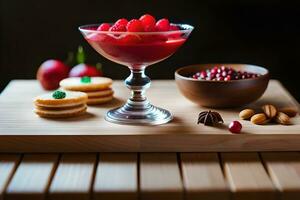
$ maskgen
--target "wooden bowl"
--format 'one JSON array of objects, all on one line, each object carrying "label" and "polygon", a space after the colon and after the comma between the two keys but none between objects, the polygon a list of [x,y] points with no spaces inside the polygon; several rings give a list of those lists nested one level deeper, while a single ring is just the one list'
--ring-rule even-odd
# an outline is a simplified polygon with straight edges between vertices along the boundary
[{"label": "wooden bowl", "polygon": [[[197,104],[201,106],[216,108],[237,107],[250,103],[256,100],[262,96],[266,89],[268,85],[269,79],[269,73],[267,69],[258,66],[245,64],[197,64],[199,65],[194,65],[183,67],[175,71],[175,80],[178,87],[181,93],[188,99]],[[221,66],[230,67],[236,70],[238,70],[260,74],[257,78],[245,79],[240,80],[222,81],[217,81],[197,80],[189,77],[194,74],[202,70],[209,69],[213,68],[215,66]]]}]

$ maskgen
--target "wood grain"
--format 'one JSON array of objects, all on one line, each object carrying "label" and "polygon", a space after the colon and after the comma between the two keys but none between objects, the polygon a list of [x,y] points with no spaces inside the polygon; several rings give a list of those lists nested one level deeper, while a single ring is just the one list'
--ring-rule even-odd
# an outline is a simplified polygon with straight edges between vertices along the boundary
[{"label": "wood grain", "polygon": [[[243,108],[219,110],[226,123],[219,128],[197,125],[196,120],[199,112],[205,109],[197,106],[185,99],[176,88],[174,81],[154,81],[147,94],[152,103],[170,110],[174,116],[174,120],[170,123],[159,126],[129,126],[110,123],[104,120],[105,113],[110,109],[123,104],[129,93],[122,82],[116,80],[113,86],[116,98],[113,102],[100,106],[89,107],[87,115],[76,118],[57,120],[44,119],[36,116],[32,111],[33,107],[32,98],[39,94],[45,93],[35,81],[12,81],[0,97],[0,113],[6,113],[0,116],[0,152],[193,152],[256,151],[293,151],[300,150],[300,116],[294,117],[291,126],[270,125],[266,126],[257,126],[248,121],[241,121],[243,128],[243,134],[235,135],[228,132],[227,127],[228,123],[238,118],[238,113]],[[263,98],[248,107],[257,108],[266,103],[271,103],[281,107],[287,106],[296,108],[295,101],[279,82],[272,80]]]},{"label": "wood grain", "polygon": [[8,183],[12,176],[17,166],[20,159],[20,155],[14,154],[0,154],[0,200],[4,199],[3,198],[3,194],[8,184]]},{"label": "wood grain", "polygon": [[30,200],[40,200],[45,198],[47,190],[54,172],[58,158],[58,154],[26,154],[23,158],[15,173],[12,178],[6,190],[5,199],[14,200],[18,199],[23,200],[27,199]]},{"label": "wood grain", "polygon": [[177,161],[177,155],[174,153],[141,153],[140,156],[140,198],[143,200],[163,200],[167,199],[178,200],[183,198],[183,188],[180,173],[179,167]]},{"label": "wood grain", "polygon": [[257,153],[222,153],[223,166],[226,177],[229,183],[230,188],[233,194],[233,198],[237,200],[267,200],[276,199],[276,191],[274,186],[263,166],[259,157]]},{"label": "wood grain", "polygon": [[50,186],[48,194],[48,198],[54,200],[61,200],[59,199],[66,200],[70,199],[73,200],[86,200],[91,198],[92,183],[94,174],[94,170],[96,163],[96,154],[63,154],[59,163],[55,174]]},{"label": "wood grain", "polygon": [[181,165],[183,180],[185,191],[185,199],[190,200],[196,200],[200,199],[205,200],[211,200],[220,199],[225,200],[229,198],[230,191],[225,182],[224,178],[218,157],[217,153],[180,153],[181,161]]},{"label": "wood grain", "polygon": [[281,200],[294,200],[300,198],[300,154],[297,152],[275,152],[273,153],[262,153],[262,157],[265,163],[267,169],[273,182],[281,194]]},{"label": "wood grain", "polygon": [[137,165],[138,167],[137,158],[137,154],[133,153],[100,153],[99,160],[95,178],[93,190],[93,199],[106,200],[120,199],[125,200],[131,200],[138,199],[138,176]]}]

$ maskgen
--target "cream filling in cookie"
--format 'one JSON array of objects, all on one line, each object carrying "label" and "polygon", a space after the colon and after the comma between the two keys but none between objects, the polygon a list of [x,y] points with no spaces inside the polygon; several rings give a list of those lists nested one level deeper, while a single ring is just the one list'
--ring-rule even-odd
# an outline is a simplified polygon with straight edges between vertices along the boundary
[{"label": "cream filling in cookie", "polygon": [[36,106],[45,107],[54,108],[58,108],[65,107],[65,108],[78,106],[83,104],[87,102],[85,101],[83,102],[69,103],[65,104],[51,105],[48,104],[48,105],[45,104],[35,103]]},{"label": "cream filling in cookie", "polygon": [[112,89],[108,89],[108,90],[97,91],[91,92],[85,92],[88,96],[88,98],[97,97],[102,97],[106,96],[113,95],[113,93],[114,93]]},{"label": "cream filling in cookie", "polygon": [[61,110],[47,110],[37,109],[36,107],[35,112],[38,113],[43,113],[48,114],[55,115],[70,114],[79,112],[86,109],[87,107],[85,104],[84,106],[76,108]]}]

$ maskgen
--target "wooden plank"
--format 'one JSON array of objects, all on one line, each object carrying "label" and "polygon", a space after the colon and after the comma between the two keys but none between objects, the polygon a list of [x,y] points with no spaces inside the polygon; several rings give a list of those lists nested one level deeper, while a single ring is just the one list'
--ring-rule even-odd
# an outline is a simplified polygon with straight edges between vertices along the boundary
[{"label": "wooden plank", "polygon": [[[33,105],[32,98],[39,94],[45,93],[36,81],[13,81],[0,97],[0,113],[6,113],[0,116],[0,152],[200,152],[249,151],[300,151],[300,115],[293,119],[293,126],[279,126],[275,124],[266,126],[256,126],[247,121],[241,121],[244,134],[230,134],[226,129],[197,125],[196,120],[199,112],[205,109],[197,106],[185,99],[176,88],[174,81],[154,81],[147,94],[152,103],[159,106],[170,110],[175,117],[173,121],[161,126],[139,126],[119,125],[107,122],[104,117],[108,109],[124,104],[129,92],[121,81],[115,81],[113,86],[116,98],[113,102],[102,106],[88,107],[89,114],[77,118],[53,120],[37,117],[32,111]],[[278,81],[271,81],[265,94],[260,100],[248,106],[256,108],[267,102],[274,104],[280,107],[288,106],[297,107],[293,99]],[[218,110],[226,122],[236,119],[241,108],[235,109]]]},{"label": "wooden plank", "polygon": [[204,200],[208,200],[223,199],[221,200],[229,199],[230,192],[225,182],[224,178],[218,157],[217,153],[181,153],[181,166],[185,191],[185,199],[190,200],[197,200],[199,199]]},{"label": "wooden plank", "polygon": [[6,188],[8,183],[12,176],[17,166],[20,159],[20,155],[14,154],[0,154],[0,200],[4,199],[3,198],[3,194]]},{"label": "wooden plank", "polygon": [[163,200],[168,199],[177,200],[183,198],[183,188],[181,179],[180,172],[177,160],[177,155],[174,153],[141,153],[140,156],[140,196],[142,200]]},{"label": "wooden plank", "polygon": [[123,153],[100,153],[99,159],[93,190],[93,199],[106,200],[118,199],[127,200],[131,200],[138,199],[138,182],[137,159],[137,154]]},{"label": "wooden plank", "polygon": [[53,174],[55,169],[58,158],[58,154],[26,154],[23,158],[13,177],[8,186],[6,190],[5,199],[12,200],[20,199],[21,200],[27,199],[34,200],[40,200],[45,198],[48,187]]},{"label": "wooden plank", "polygon": [[239,200],[263,200],[276,199],[276,192],[275,188],[263,166],[259,157],[257,153],[222,153],[223,164],[225,175],[229,183],[230,188],[233,194],[234,199]]},{"label": "wooden plank", "polygon": [[75,200],[85,200],[90,199],[91,195],[92,184],[96,162],[96,158],[97,158],[96,154],[63,154],[59,163],[55,174],[50,186],[48,194],[48,198],[54,200],[60,200],[58,199],[66,200],[70,199]]},{"label": "wooden plank", "polygon": [[300,154],[297,152],[277,152],[271,153],[262,153],[262,157],[265,163],[267,169],[273,182],[281,194],[281,199],[286,200],[291,200],[300,199]]}]

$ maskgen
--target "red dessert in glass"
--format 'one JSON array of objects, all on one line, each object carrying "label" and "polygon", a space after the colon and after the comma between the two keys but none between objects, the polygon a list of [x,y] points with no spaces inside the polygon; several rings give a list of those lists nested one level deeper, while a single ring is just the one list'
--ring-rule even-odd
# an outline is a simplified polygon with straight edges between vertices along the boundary
[{"label": "red dessert in glass", "polygon": [[152,32],[154,33],[144,32],[139,33],[133,32],[115,32],[108,34],[103,32],[99,32],[93,31],[93,27],[86,27],[91,32],[85,36],[86,39],[93,48],[99,53],[108,59],[123,65],[135,65],[131,67],[141,65],[150,65],[158,62],[165,59],[173,54],[186,40],[184,33],[182,36],[179,30],[175,31],[163,32]]},{"label": "red dessert in glass", "polygon": [[131,96],[124,106],[109,111],[106,116],[106,119],[111,122],[123,124],[161,124],[166,123],[172,119],[171,113],[164,109],[156,107],[150,104],[145,95],[145,90],[150,87],[150,78],[145,75],[145,68],[150,65],[161,61],[172,55],[179,47],[183,45],[194,28],[186,24],[170,24],[168,19],[162,19],[157,21],[153,16],[147,14],[142,16],[139,20],[133,19],[129,21],[124,18],[117,20],[114,24],[108,23],[81,26],[79,29],[88,42],[99,54],[112,61],[126,66],[131,70],[131,74],[125,81],[126,86],[131,90]]}]

